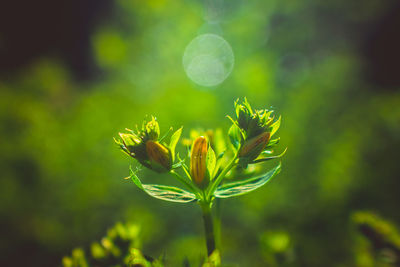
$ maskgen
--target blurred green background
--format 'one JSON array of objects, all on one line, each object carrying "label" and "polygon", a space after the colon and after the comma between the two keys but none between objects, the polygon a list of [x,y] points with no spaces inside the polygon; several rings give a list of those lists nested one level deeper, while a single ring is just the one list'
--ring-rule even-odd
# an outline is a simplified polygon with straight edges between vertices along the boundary
[{"label": "blurred green background", "polygon": [[[222,260],[233,266],[374,266],[367,257],[357,256],[357,231],[349,219],[356,210],[372,210],[399,225],[400,182],[399,177],[400,119],[399,26],[398,1],[369,0],[285,1],[242,0],[216,1],[117,0],[109,3],[89,1],[69,6],[71,16],[62,16],[42,38],[29,30],[26,7],[20,6],[23,15],[13,18],[24,22],[13,28],[11,21],[1,20],[0,45],[2,58],[0,89],[0,258],[0,266],[56,266],[61,264],[61,258],[77,246],[86,247],[103,236],[107,228],[119,221],[137,223],[141,230],[141,247],[144,253],[156,257],[164,253],[171,266],[179,266],[185,257],[200,258],[205,250],[200,210],[195,204],[183,205],[156,200],[139,191],[127,177],[132,160],[119,151],[112,138],[125,128],[140,124],[146,115],[155,115],[164,131],[184,125],[183,136],[188,136],[190,128],[220,128],[227,130],[230,124],[224,115],[233,113],[233,100],[246,96],[255,108],[274,108],[282,117],[280,149],[288,147],[281,174],[265,187],[251,194],[222,202]],[[231,45],[235,58],[235,65],[231,74],[221,85],[211,88],[196,85],[186,75],[182,66],[183,53],[188,43],[200,33],[217,32]],[[52,24],[61,8],[43,0],[43,14],[50,11],[50,19],[34,26]],[[143,181],[169,183],[172,179],[144,170],[142,174]],[[10,50],[8,39],[19,35],[28,37],[23,43]],[[78,22],[67,31],[67,23],[56,25],[63,19]],[[74,38],[79,38],[86,47],[82,50],[75,47]],[[37,53],[25,62],[25,50]],[[54,36],[61,41],[47,44]],[[69,49],[52,50],[53,45]],[[73,34],[76,29],[81,35],[77,37]],[[207,23],[210,13],[214,19]]]}]

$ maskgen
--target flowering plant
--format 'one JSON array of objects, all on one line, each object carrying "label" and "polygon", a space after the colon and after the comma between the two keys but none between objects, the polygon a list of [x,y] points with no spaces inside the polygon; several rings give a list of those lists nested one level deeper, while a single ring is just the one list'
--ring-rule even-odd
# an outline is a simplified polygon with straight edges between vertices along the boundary
[{"label": "flowering plant", "polygon": [[274,111],[265,109],[259,110],[253,110],[245,97],[244,102],[234,101],[236,118],[228,117],[233,122],[228,132],[231,146],[227,149],[220,130],[214,131],[208,131],[202,135],[192,131],[192,141],[185,142],[189,147],[187,156],[189,160],[183,159],[175,152],[175,148],[181,136],[182,128],[175,131],[169,139],[169,143],[165,142],[170,132],[160,138],[160,130],[158,122],[153,116],[150,121],[144,121],[141,128],[134,131],[127,129],[128,133],[119,133],[120,139],[115,139],[121,150],[138,161],[142,165],[154,171],[161,173],[170,173],[184,185],[185,189],[173,186],[154,184],[143,184],[138,176],[138,172],[131,169],[129,178],[142,190],[152,197],[167,201],[185,203],[196,202],[202,207],[208,256],[216,249],[212,215],[211,211],[213,203],[216,198],[228,198],[248,193],[264,185],[280,172],[281,166],[280,162],[270,170],[261,175],[240,180],[240,176],[253,174],[248,166],[279,158],[287,151],[277,155],[272,155],[274,146],[279,143],[279,138],[273,138],[280,126],[281,117],[277,118],[273,115]]}]

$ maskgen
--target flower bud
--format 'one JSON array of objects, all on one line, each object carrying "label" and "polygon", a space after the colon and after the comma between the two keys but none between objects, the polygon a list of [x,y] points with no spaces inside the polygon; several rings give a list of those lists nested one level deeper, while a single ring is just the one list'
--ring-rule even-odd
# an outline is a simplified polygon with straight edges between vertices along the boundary
[{"label": "flower bud", "polygon": [[134,146],[140,143],[141,141],[136,135],[130,134],[119,133],[119,135],[121,138],[123,142],[123,143],[126,147],[130,146]]},{"label": "flower bud", "polygon": [[202,185],[203,181],[206,176],[207,168],[206,161],[208,149],[208,143],[206,138],[202,136],[201,136],[194,140],[191,151],[190,172],[192,178],[194,182],[198,185]]},{"label": "flower bud", "polygon": [[237,115],[237,120],[239,127],[243,129],[247,129],[250,117],[251,116],[248,110],[243,106],[238,106]]},{"label": "flower bud", "polygon": [[170,152],[166,147],[155,141],[147,141],[146,144],[146,150],[148,158],[153,169],[159,172],[163,172],[168,171],[171,169],[172,165],[172,161],[171,157]]},{"label": "flower bud", "polygon": [[256,159],[261,153],[262,152],[269,141],[270,137],[270,133],[268,132],[264,132],[250,139],[245,141],[239,152],[239,157],[244,157],[251,161],[252,160]]},{"label": "flower bud", "polygon": [[132,134],[119,133],[119,135],[122,141],[122,144],[120,143],[122,150],[126,152],[129,156],[136,158],[139,157],[139,158],[144,156],[145,158],[145,154],[142,148],[142,140],[138,137],[136,135]]},{"label": "flower bud", "polygon": [[150,141],[151,140],[157,140],[159,136],[160,132],[159,125],[155,118],[153,117],[152,116],[152,120],[146,123],[145,128],[145,130],[146,134]]}]

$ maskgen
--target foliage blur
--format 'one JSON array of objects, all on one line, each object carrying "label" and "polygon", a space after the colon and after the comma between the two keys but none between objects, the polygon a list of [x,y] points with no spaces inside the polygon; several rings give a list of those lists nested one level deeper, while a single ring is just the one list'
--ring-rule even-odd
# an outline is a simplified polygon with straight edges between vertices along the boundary
[{"label": "foliage blur", "polygon": [[[124,225],[118,222],[116,225],[107,231],[107,235],[101,239],[101,242],[92,242],[90,249],[87,253],[82,248],[77,248],[72,251],[71,256],[64,257],[62,261],[64,267],[82,267],[95,266],[99,267],[116,266],[151,267],[165,267],[165,259],[162,255],[157,259],[144,255],[141,251],[136,248],[138,246],[140,229],[137,225],[131,224]],[[193,266],[212,267],[216,267],[220,266],[220,257],[218,249],[213,252],[208,258],[204,257],[203,261],[199,261]],[[186,260],[186,265],[189,264]]]},{"label": "foliage blur", "polygon": [[[200,210],[197,206],[167,203],[151,198],[137,189],[131,181],[125,180],[132,160],[119,151],[112,140],[119,132],[140,123],[147,114],[156,116],[164,133],[171,125],[176,129],[184,125],[183,135],[189,137],[191,128],[221,128],[227,132],[230,123],[224,116],[233,114],[233,102],[236,98],[246,96],[255,108],[274,108],[282,117],[280,148],[288,150],[282,161],[282,171],[275,180],[252,194],[220,202],[222,226],[220,239],[222,262],[234,266],[374,266],[369,249],[357,249],[359,233],[350,218],[355,210],[373,210],[400,226],[399,202],[400,94],[398,88],[387,89],[369,81],[365,75],[365,59],[359,49],[363,29],[390,9],[392,2],[378,0],[346,2],[341,0],[313,1],[240,1],[176,1],[154,0],[145,1],[117,0],[111,18],[105,18],[91,35],[92,53],[101,72],[92,81],[78,82],[63,61],[50,57],[40,58],[13,75],[0,80],[0,168],[1,266],[56,266],[77,246],[88,248],[93,240],[100,240],[106,230],[118,221],[132,223],[141,227],[137,246],[145,254],[156,258],[164,254],[168,266],[181,266],[184,261],[203,259],[205,248]],[[230,76],[219,87],[207,88],[196,85],[187,78],[181,64],[184,48],[198,33],[217,32],[231,44],[235,57],[235,66]],[[173,181],[170,177],[143,170],[143,181],[168,184]]]}]

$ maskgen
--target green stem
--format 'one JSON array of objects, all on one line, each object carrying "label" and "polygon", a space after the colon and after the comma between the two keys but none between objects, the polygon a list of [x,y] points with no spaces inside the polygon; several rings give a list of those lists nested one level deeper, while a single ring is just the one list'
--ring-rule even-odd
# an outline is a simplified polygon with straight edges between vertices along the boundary
[{"label": "green stem", "polygon": [[187,181],[181,176],[176,172],[172,170],[172,171],[169,172],[172,174],[182,183],[193,193],[194,193],[198,198],[200,194],[198,189],[195,188],[191,183]]},{"label": "green stem", "polygon": [[209,257],[216,248],[215,235],[214,231],[213,220],[211,211],[211,207],[210,203],[201,203],[201,209],[202,207],[204,226],[207,249],[207,252]]},{"label": "green stem", "polygon": [[222,199],[219,198],[215,199],[215,207],[214,226],[214,230],[216,245],[216,247],[221,247],[221,200]]},{"label": "green stem", "polygon": [[214,181],[208,191],[206,195],[206,199],[207,201],[211,201],[212,195],[214,193],[218,186],[226,175],[232,168],[236,164],[237,156],[238,158],[238,153],[236,153],[232,160],[229,163],[218,176]]}]

